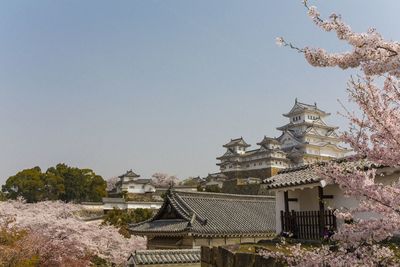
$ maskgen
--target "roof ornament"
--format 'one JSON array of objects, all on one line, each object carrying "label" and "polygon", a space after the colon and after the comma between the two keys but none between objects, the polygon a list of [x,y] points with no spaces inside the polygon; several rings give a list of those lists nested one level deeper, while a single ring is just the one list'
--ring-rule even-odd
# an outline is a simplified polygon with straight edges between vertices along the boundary
[{"label": "roof ornament", "polygon": [[298,100],[296,96],[295,100],[295,104],[297,104]]},{"label": "roof ornament", "polygon": [[191,218],[190,223],[189,221],[189,226],[192,226],[196,218],[196,215],[193,211]]},{"label": "roof ornament", "polygon": [[171,182],[170,184],[169,182],[168,190],[167,188],[166,195],[170,196],[171,195],[172,195],[173,188],[174,184]]},{"label": "roof ornament", "polygon": [[315,102],[314,101],[314,106],[317,107],[317,103]]}]

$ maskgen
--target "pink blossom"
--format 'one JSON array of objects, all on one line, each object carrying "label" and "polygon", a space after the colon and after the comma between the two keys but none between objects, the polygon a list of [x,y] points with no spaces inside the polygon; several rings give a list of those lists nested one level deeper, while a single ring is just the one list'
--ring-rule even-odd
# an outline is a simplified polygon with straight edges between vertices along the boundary
[{"label": "pink blossom", "polygon": [[[310,65],[317,67],[338,67],[342,69],[357,68],[362,72],[357,78],[352,77],[348,83],[349,100],[357,104],[363,116],[357,116],[354,112],[346,111],[345,117],[349,119],[349,130],[340,137],[356,152],[353,158],[341,163],[333,162],[319,167],[315,169],[327,183],[334,183],[338,185],[347,197],[351,197],[359,200],[359,206],[351,209],[335,211],[336,216],[349,222],[342,225],[333,237],[333,241],[338,245],[338,250],[330,250],[328,246],[304,251],[300,246],[291,247],[289,256],[273,252],[263,252],[263,256],[273,256],[286,261],[289,265],[312,266],[400,266],[399,260],[390,248],[380,245],[380,242],[388,239],[400,231],[400,183],[398,179],[391,184],[382,184],[380,178],[380,166],[387,166],[395,168],[400,167],[400,90],[399,86],[400,70],[400,42],[385,40],[373,27],[364,33],[356,33],[346,24],[342,21],[340,16],[334,13],[326,20],[322,19],[317,9],[313,6],[309,7],[307,0],[303,2],[314,24],[324,31],[336,33],[337,38],[350,44],[351,50],[338,53],[331,53],[322,48],[298,48],[291,45],[290,47],[304,53],[305,58]],[[356,216],[361,213],[367,213],[373,215],[363,220]]]},{"label": "pink blossom", "polygon": [[119,234],[117,229],[112,226],[101,226],[99,222],[86,222],[80,218],[79,214],[82,210],[80,206],[75,204],[48,201],[35,203],[25,203],[21,201],[6,201],[0,203],[0,225],[10,218],[16,219],[12,224],[18,227],[27,229],[44,237],[49,239],[53,245],[62,244],[75,244],[76,248],[81,251],[87,251],[91,253],[115,263],[120,264],[125,263],[130,254],[137,249],[144,249],[146,241],[144,238],[134,236],[128,239]]}]

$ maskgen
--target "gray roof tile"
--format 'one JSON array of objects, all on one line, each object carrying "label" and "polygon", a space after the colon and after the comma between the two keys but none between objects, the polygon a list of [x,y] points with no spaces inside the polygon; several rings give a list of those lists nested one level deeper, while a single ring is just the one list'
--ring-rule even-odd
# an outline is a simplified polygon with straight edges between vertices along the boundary
[{"label": "gray roof tile", "polygon": [[301,167],[286,169],[281,171],[276,175],[271,177],[264,180],[263,183],[266,184],[267,188],[272,189],[288,187],[320,182],[321,178],[307,165]]},{"label": "gray roof tile", "polygon": [[150,265],[151,264],[174,264],[179,263],[177,264],[188,263],[196,263],[200,262],[200,249],[175,249],[173,250],[139,250],[132,254],[131,255],[128,260],[130,264]]},{"label": "gray roof tile", "polygon": [[[130,229],[133,234],[158,235],[166,235],[189,232],[194,235],[201,236],[261,236],[275,233],[275,198],[267,196],[253,196],[225,194],[169,191],[167,197],[158,213],[150,220],[135,225],[131,225]],[[179,218],[161,219],[168,209],[173,209]]]}]

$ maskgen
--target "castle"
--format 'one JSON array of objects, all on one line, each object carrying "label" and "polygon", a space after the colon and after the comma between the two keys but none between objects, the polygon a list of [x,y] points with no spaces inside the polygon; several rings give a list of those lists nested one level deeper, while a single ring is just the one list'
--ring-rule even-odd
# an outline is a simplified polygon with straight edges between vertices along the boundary
[{"label": "castle", "polygon": [[340,141],[336,132],[338,127],[328,125],[325,120],[330,114],[318,108],[316,103],[313,105],[298,102],[296,98],[294,105],[290,111],[282,116],[289,118],[289,122],[286,125],[276,128],[282,132],[278,138],[265,137],[256,145],[260,145],[257,149],[247,150],[250,146],[242,137],[230,140],[227,144],[223,145],[226,150],[225,154],[217,158],[220,162],[216,164],[220,167],[220,172],[231,178],[245,178],[250,177],[267,178],[277,174],[279,170],[313,163],[319,161],[323,161],[331,159],[344,157],[349,150],[339,145]]}]

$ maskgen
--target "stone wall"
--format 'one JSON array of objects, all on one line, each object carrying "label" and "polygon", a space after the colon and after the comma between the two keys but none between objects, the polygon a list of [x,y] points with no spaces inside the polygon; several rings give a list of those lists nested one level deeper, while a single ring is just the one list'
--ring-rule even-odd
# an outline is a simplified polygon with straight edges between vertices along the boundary
[{"label": "stone wall", "polygon": [[235,194],[254,195],[258,195],[259,190],[260,188],[260,184],[259,184],[237,185],[237,179],[234,179],[230,180],[224,181],[221,191],[223,193]]}]

